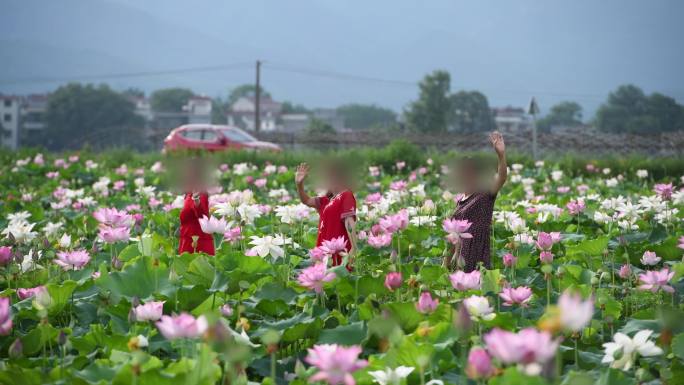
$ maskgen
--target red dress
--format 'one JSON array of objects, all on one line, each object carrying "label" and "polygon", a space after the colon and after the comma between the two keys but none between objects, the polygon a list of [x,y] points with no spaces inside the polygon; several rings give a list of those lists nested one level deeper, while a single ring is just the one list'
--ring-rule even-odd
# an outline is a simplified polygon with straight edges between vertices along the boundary
[{"label": "red dress", "polygon": [[[184,204],[180,214],[180,231],[179,254],[186,252],[191,253],[198,252],[202,252],[210,255],[214,255],[214,245],[212,236],[203,232],[200,225],[199,220],[204,215],[209,216],[208,193],[201,193],[199,199],[199,205],[195,204],[192,194],[188,193],[185,196]],[[198,237],[195,249],[193,247],[193,235]]]},{"label": "red dress", "polygon": [[[317,246],[321,245],[323,241],[343,236],[346,241],[346,247],[347,253],[351,248],[351,242],[348,233],[344,224],[344,220],[348,217],[355,217],[356,213],[356,199],[351,191],[346,190],[333,197],[322,196],[316,198],[316,204],[319,215],[319,224],[317,242]],[[333,255],[333,265],[336,266],[341,263],[342,257],[338,254]]]}]

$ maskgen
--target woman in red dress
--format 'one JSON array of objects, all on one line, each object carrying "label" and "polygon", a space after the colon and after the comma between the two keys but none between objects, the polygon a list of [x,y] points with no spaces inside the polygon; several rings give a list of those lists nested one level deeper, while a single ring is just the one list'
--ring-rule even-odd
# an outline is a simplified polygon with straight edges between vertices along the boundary
[{"label": "woman in red dress", "polygon": [[[316,246],[321,246],[323,242],[337,238],[343,237],[346,243],[346,251],[349,256],[349,269],[351,266],[353,257],[356,250],[356,232],[355,228],[356,214],[356,200],[351,188],[350,175],[343,163],[331,162],[324,165],[323,171],[327,192],[324,196],[311,197],[306,193],[303,185],[309,171],[309,167],[305,162],[299,165],[296,172],[295,179],[299,196],[302,203],[317,210],[319,214],[319,221],[317,241]],[[341,264],[343,257],[337,252],[332,258],[332,264],[336,266]]]},{"label": "woman in red dress", "polygon": [[191,253],[202,252],[212,256],[215,253],[213,239],[211,234],[207,234],[202,231],[199,220],[203,216],[209,216],[208,193],[202,192],[200,193],[186,193],[183,207],[180,213],[180,221],[181,225],[180,230],[179,255],[186,252]]},{"label": "woman in red dress", "polygon": [[180,214],[180,227],[179,254],[186,253],[194,253],[201,252],[213,256],[215,252],[212,234],[203,233],[199,221],[203,216],[209,216],[209,197],[203,182],[204,169],[203,164],[200,160],[193,160],[186,164],[183,175],[183,188],[185,192],[184,204]]}]

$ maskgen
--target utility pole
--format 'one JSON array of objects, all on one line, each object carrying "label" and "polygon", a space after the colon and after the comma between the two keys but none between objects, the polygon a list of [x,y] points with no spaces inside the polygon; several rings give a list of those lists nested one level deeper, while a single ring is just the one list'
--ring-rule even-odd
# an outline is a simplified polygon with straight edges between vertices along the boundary
[{"label": "utility pole", "polygon": [[258,59],[256,62],[256,74],[255,97],[255,114],[254,118],[255,126],[255,132],[258,133],[260,129],[260,87],[260,73],[261,63]]},{"label": "utility pole", "polygon": [[534,161],[538,160],[538,150],[537,133],[536,116],[539,112],[539,108],[536,101],[534,97],[532,97],[529,104],[528,109],[528,114],[532,115],[532,150]]}]

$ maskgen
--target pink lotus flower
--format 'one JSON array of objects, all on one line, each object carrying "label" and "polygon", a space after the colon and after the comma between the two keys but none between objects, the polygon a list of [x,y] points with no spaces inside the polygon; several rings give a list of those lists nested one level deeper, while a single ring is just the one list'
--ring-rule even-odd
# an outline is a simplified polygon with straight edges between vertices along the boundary
[{"label": "pink lotus flower", "polygon": [[21,288],[17,289],[17,295],[20,300],[23,300],[37,295],[40,293],[47,293],[47,290],[45,286],[41,285],[33,288]]},{"label": "pink lotus flower", "polygon": [[391,245],[392,239],[392,233],[383,233],[378,235],[369,234],[367,241],[370,246],[377,249]]},{"label": "pink lotus flower", "polygon": [[546,363],[553,358],[559,345],[560,340],[553,340],[551,334],[547,332],[541,332],[531,328],[524,329],[517,333],[514,333],[496,328],[483,337],[488,352],[495,358],[504,364],[520,364],[526,367],[527,374],[539,374],[542,365]]},{"label": "pink lotus flower", "polygon": [[455,244],[459,243],[461,239],[467,239],[472,238],[471,234],[467,232],[473,223],[466,220],[445,219],[442,224],[443,229],[448,233],[447,238],[451,243]]},{"label": "pink lotus flower", "polygon": [[300,285],[314,291],[319,294],[323,291],[323,283],[333,281],[336,277],[335,273],[327,271],[326,265],[322,263],[318,263],[305,269],[304,268],[297,278]]},{"label": "pink lotus flower", "polygon": [[367,366],[367,361],[358,359],[358,357],[362,350],[360,346],[343,347],[336,344],[323,344],[321,345],[314,345],[313,348],[308,349],[308,354],[305,361],[311,365],[315,366],[319,371],[308,380],[311,382],[324,381],[331,385],[345,384],[346,385],[356,385],[352,373]]},{"label": "pink lotus flower", "polygon": [[347,241],[344,236],[339,236],[341,237],[334,238],[327,240],[322,241],[322,247],[326,249],[330,255],[334,255],[338,253],[346,250],[347,245]]},{"label": "pink lotus flower", "polygon": [[408,184],[407,182],[403,180],[398,180],[400,181],[395,181],[390,183],[390,189],[396,191],[403,191],[407,189]]},{"label": "pink lotus flower", "polygon": [[0,266],[4,266],[8,264],[11,261],[12,257],[12,251],[11,247],[7,246],[4,246],[0,247]]},{"label": "pink lotus flower", "polygon": [[485,349],[479,347],[475,347],[470,350],[468,357],[466,371],[468,377],[475,380],[488,378],[494,374],[494,368],[491,361],[491,358]]},{"label": "pink lotus flower", "polygon": [[505,287],[499,295],[504,301],[504,305],[508,306],[512,306],[515,304],[527,307],[528,303],[531,299],[532,294],[532,290],[528,287],[524,286],[519,287],[515,288]]},{"label": "pink lotus flower", "polygon": [[481,284],[481,274],[477,269],[469,273],[466,273],[462,271],[458,271],[448,276],[451,282],[453,288],[460,291],[464,291],[472,289],[479,289]]},{"label": "pink lotus flower", "polygon": [[224,233],[224,240],[230,242],[228,243],[233,243],[241,239],[242,237],[241,232],[241,228],[238,226],[230,229]]},{"label": "pink lotus flower", "polygon": [[549,251],[542,251],[540,254],[540,260],[542,263],[549,264],[553,262],[554,254]]},{"label": "pink lotus flower", "polygon": [[112,244],[117,242],[128,241],[130,238],[130,227],[117,227],[101,226],[98,235],[100,239],[106,243]]},{"label": "pink lotus flower", "polygon": [[314,262],[319,262],[326,263],[329,257],[331,256],[327,248],[326,248],[322,246],[319,246],[314,248],[309,251],[309,254],[311,258]]},{"label": "pink lotus flower", "polygon": [[205,234],[224,234],[230,230],[228,224],[224,218],[217,218],[213,216],[208,217],[205,215],[199,219],[199,223],[202,230]]},{"label": "pink lotus flower", "polygon": [[657,256],[655,252],[649,251],[645,251],[640,260],[642,264],[649,266],[653,266],[659,263],[661,259],[661,258]]},{"label": "pink lotus flower", "polygon": [[233,315],[233,311],[232,307],[228,304],[224,304],[220,309],[221,312],[223,316],[227,317],[231,317]]},{"label": "pink lotus flower", "polygon": [[11,317],[10,304],[10,299],[7,297],[0,297],[0,335],[9,335],[11,331],[13,325]]},{"label": "pink lotus flower", "polygon": [[375,166],[371,166],[367,169],[369,169],[369,175],[372,177],[376,177],[380,175],[380,171],[379,167]]},{"label": "pink lotus flower", "polygon": [[408,210],[402,209],[397,213],[393,215],[389,215],[384,217],[379,220],[379,224],[382,229],[386,232],[391,233],[404,229],[408,226],[409,221],[408,216]]},{"label": "pink lotus flower", "polygon": [[170,340],[182,338],[195,338],[203,334],[206,330],[208,326],[206,318],[203,316],[196,318],[187,313],[184,312],[178,315],[172,316],[163,315],[160,321],[156,322],[156,326],[164,337]]},{"label": "pink lotus flower", "polygon": [[382,199],[382,195],[379,193],[373,193],[366,196],[365,201],[368,204],[374,204],[379,203]]},{"label": "pink lotus flower", "polygon": [[678,248],[683,249],[684,249],[684,236],[683,236],[679,238],[679,243]]},{"label": "pink lotus flower", "polygon": [[655,193],[659,196],[664,200],[668,200],[672,197],[673,191],[673,185],[674,184],[671,183],[667,184],[655,184],[654,189]]},{"label": "pink lotus flower", "polygon": [[632,273],[631,268],[632,267],[628,264],[625,264],[621,266],[621,267],[618,274],[620,278],[625,279],[626,279],[630,278]]},{"label": "pink lotus flower", "polygon": [[556,232],[549,233],[543,232],[539,232],[537,236],[536,246],[541,250],[546,251],[550,251],[554,244],[560,241],[561,238],[560,233]]},{"label": "pink lotus flower", "polygon": [[406,166],[406,162],[404,161],[398,161],[397,160],[396,165],[397,170],[401,170]]},{"label": "pink lotus flower", "polygon": [[585,207],[586,207],[584,201],[580,200],[571,200],[566,204],[566,208],[567,208],[570,215],[577,215],[584,211]]},{"label": "pink lotus flower", "polygon": [[424,314],[430,313],[434,311],[438,307],[439,301],[432,298],[430,292],[424,291],[426,292],[422,292],[416,305],[416,309],[420,312]]},{"label": "pink lotus flower", "polygon": [[256,179],[254,182],[255,187],[260,188],[261,188],[265,187],[267,183],[267,179],[263,178],[259,178],[261,179]]},{"label": "pink lotus flower", "polygon": [[384,285],[388,290],[392,292],[401,286],[403,282],[403,278],[401,273],[399,272],[388,272],[385,278]]},{"label": "pink lotus flower", "polygon": [[78,250],[67,252],[58,252],[57,257],[54,261],[54,263],[62,267],[63,270],[79,270],[83,268],[89,261],[91,257],[86,250],[80,249],[82,250]]},{"label": "pink lotus flower", "polygon": [[594,311],[594,303],[592,298],[585,300],[578,294],[566,290],[560,297],[558,301],[558,307],[560,311],[560,322],[562,327],[568,331],[579,332],[591,321]]},{"label": "pink lotus flower", "polygon": [[517,259],[514,255],[510,253],[506,253],[503,257],[503,262],[504,266],[508,267],[512,267],[516,265],[517,261]]},{"label": "pink lotus flower", "polygon": [[674,271],[671,273],[667,267],[659,271],[647,271],[644,273],[639,275],[639,279],[642,283],[642,285],[638,286],[638,289],[643,290],[649,290],[654,293],[661,289],[669,293],[673,293],[674,289],[672,286],[668,285],[669,281],[674,277]]},{"label": "pink lotus flower", "polygon": [[155,301],[149,302],[136,306],[134,309],[136,320],[141,322],[148,321],[158,321],[162,317],[164,301]]},{"label": "pink lotus flower", "polygon": [[102,225],[110,227],[131,227],[135,222],[134,218],[129,214],[125,211],[121,211],[114,208],[101,208],[93,212],[93,217]]}]

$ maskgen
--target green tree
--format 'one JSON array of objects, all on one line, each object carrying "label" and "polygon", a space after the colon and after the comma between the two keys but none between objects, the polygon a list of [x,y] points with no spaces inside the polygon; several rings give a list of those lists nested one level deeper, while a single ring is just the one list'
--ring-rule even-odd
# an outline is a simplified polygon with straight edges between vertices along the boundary
[{"label": "green tree", "polygon": [[648,97],[647,106],[648,113],[652,120],[652,130],[660,132],[669,132],[684,129],[684,106],[678,104],[674,98],[658,93],[653,93]]},{"label": "green tree", "polygon": [[141,97],[145,97],[145,92],[142,90],[138,88],[134,87],[130,87],[120,92],[125,96],[138,97],[143,98]]},{"label": "green tree", "polygon": [[[252,84],[244,84],[237,87],[230,92],[227,102],[229,106],[236,102],[239,98],[244,97],[248,97],[255,96],[256,87]],[[260,90],[260,97],[271,97],[270,93],[268,93],[261,85]]]},{"label": "green tree", "polygon": [[312,118],[309,122],[306,130],[307,134],[312,135],[328,135],[336,133],[335,129],[329,124],[319,119]]},{"label": "green tree", "polygon": [[227,119],[225,114],[227,109],[227,104],[220,98],[214,98],[212,100],[211,123],[214,124],[223,125],[227,124]]},{"label": "green tree", "polygon": [[308,108],[303,105],[299,104],[296,104],[288,101],[284,101],[282,104],[282,113],[285,114],[307,114],[311,112]]},{"label": "green tree", "polygon": [[375,105],[355,104],[348,104],[338,107],[337,110],[338,114],[344,118],[345,123],[345,127],[353,129],[365,129],[377,127],[388,127],[396,123],[397,117],[395,111]]},{"label": "green tree", "polygon": [[494,126],[493,116],[486,96],[478,91],[460,91],[450,96],[451,108],[449,119],[450,127],[456,131],[461,132],[487,132],[492,130]]},{"label": "green tree", "polygon": [[45,144],[49,147],[58,150],[79,148],[86,144],[97,148],[115,146],[132,146],[138,148],[144,147],[143,132],[144,122],[143,118],[135,114],[134,105],[123,95],[114,91],[105,85],[96,86],[91,84],[85,85],[77,83],[72,83],[59,88],[48,97],[48,102],[46,116]]},{"label": "green tree", "polygon": [[415,131],[429,133],[438,133],[446,131],[451,108],[451,101],[449,97],[450,87],[450,74],[446,71],[439,70],[425,76],[419,85],[419,98],[409,106],[409,108],[405,113],[406,122],[409,129]]},{"label": "green tree", "polygon": [[153,111],[162,112],[181,112],[183,107],[194,94],[192,90],[184,88],[167,88],[154,91],[150,98],[150,104]]},{"label": "green tree", "polygon": [[570,101],[563,101],[551,107],[550,112],[543,118],[538,121],[538,126],[541,130],[548,131],[550,130],[552,126],[558,125],[569,126],[576,126],[582,124],[582,108],[578,103]]},{"label": "green tree", "polygon": [[596,125],[601,130],[611,132],[647,133],[654,132],[672,131],[682,129],[684,125],[684,114],[683,107],[677,103],[673,98],[657,93],[647,96],[640,88],[633,85],[623,85],[609,95],[608,99],[598,110],[596,116]]}]

